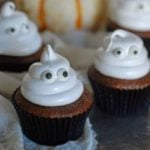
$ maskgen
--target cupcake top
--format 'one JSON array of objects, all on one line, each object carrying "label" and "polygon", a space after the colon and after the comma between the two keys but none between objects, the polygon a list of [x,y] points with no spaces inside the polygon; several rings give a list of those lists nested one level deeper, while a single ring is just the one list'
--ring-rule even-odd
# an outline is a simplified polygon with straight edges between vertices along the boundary
[{"label": "cupcake top", "polygon": [[0,13],[0,55],[17,56],[27,56],[32,54],[39,50],[39,49],[41,46],[42,41],[39,33],[38,33],[36,25],[28,19],[28,17],[23,13],[15,10],[15,6],[14,3],[10,2],[6,2],[2,7]]},{"label": "cupcake top", "polygon": [[[121,0],[120,2],[116,3],[117,4],[112,4],[110,10],[110,16],[112,20],[121,26],[125,28],[132,29],[130,30],[142,31],[146,31],[150,30],[150,0]],[[114,3],[114,1],[112,2]]]},{"label": "cupcake top", "polygon": [[142,41],[139,37],[132,33],[122,30],[116,30],[111,34],[106,37],[103,42],[103,46],[99,48],[95,59],[95,68],[101,73],[107,76],[108,76],[120,79],[125,79],[129,80],[141,78],[150,72],[150,62],[148,58],[147,51],[144,46]]},{"label": "cupcake top", "polygon": [[50,46],[48,44],[45,49],[41,57],[41,62],[34,63],[29,69],[28,73],[25,76],[22,82],[21,88],[21,92],[24,97],[29,101],[35,104],[43,106],[61,106],[69,104],[75,102],[82,95],[83,91],[83,84],[77,78],[75,71],[71,68],[69,63],[65,58],[54,52]]}]

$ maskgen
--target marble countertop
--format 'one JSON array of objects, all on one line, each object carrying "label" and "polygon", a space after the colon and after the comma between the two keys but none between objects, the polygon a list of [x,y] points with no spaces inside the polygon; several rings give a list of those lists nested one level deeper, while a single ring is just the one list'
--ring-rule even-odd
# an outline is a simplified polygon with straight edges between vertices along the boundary
[{"label": "marble countertop", "polygon": [[90,115],[91,120],[94,129],[97,134],[97,139],[99,143],[98,146],[98,150],[150,150],[150,113],[146,116],[135,117],[119,118],[114,116],[110,116],[102,113],[97,106],[95,106]]}]

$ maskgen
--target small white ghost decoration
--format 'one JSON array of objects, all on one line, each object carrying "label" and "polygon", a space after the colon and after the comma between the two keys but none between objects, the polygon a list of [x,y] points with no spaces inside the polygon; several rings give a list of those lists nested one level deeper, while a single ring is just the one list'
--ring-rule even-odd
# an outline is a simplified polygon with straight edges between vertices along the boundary
[{"label": "small white ghost decoration", "polygon": [[1,11],[1,15],[3,18],[11,16],[15,11],[15,4],[12,2],[9,2],[5,3],[2,7]]},{"label": "small white ghost decoration", "polygon": [[40,34],[38,33],[36,25],[27,17],[25,13],[18,11],[15,8],[15,4],[12,2],[5,2],[2,6],[0,12],[0,53],[1,55],[16,56],[27,56],[32,54],[36,52],[40,49],[42,42],[42,40]]},{"label": "small white ghost decoration", "polygon": [[123,30],[117,30],[112,33],[113,34],[107,35],[109,36],[105,38],[103,46],[99,48],[96,56],[95,63],[96,68],[101,72],[106,75],[114,77],[121,78],[126,79],[124,78],[131,79],[138,78],[144,75],[149,72],[150,68],[150,65],[147,53],[147,51],[144,46],[141,38],[134,34]]}]

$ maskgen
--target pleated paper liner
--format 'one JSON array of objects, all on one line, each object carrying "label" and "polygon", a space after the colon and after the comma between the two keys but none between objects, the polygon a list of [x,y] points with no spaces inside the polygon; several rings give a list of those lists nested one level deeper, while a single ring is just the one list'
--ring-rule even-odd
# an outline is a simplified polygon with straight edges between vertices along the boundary
[{"label": "pleated paper liner", "polygon": [[14,62],[14,64],[11,62],[3,64],[2,62],[0,65],[0,71],[17,72],[15,73],[27,71],[29,67],[32,63],[36,62],[37,61],[33,61],[33,62],[21,64],[15,64]]},{"label": "pleated paper liner", "polygon": [[43,145],[47,145],[51,146],[56,145],[63,144],[71,140],[75,140],[79,138],[82,134],[84,129],[84,126],[89,113],[90,109],[83,113],[72,117],[54,118],[46,118],[33,115],[27,112],[26,112],[18,106],[14,99],[13,98],[13,103],[19,116],[22,129],[24,133],[28,138],[37,143]]},{"label": "pleated paper liner", "polygon": [[93,80],[90,78],[91,83],[94,91],[96,104],[99,106],[102,111],[111,115],[120,116],[124,117],[127,116],[134,116],[143,115],[148,113],[148,108],[149,106],[148,101],[150,93],[150,88],[148,87],[143,89],[133,90],[128,90],[116,89],[109,87],[101,85],[94,80]]},{"label": "pleated paper liner", "polygon": [[1,71],[16,72],[22,72],[28,70],[29,66],[34,63],[40,60],[40,57],[44,47],[43,45],[37,52],[31,55],[27,56],[10,56],[0,55],[0,69]]},{"label": "pleated paper liner", "polygon": [[150,57],[150,38],[142,38],[144,42],[144,44],[148,52],[148,56]]}]

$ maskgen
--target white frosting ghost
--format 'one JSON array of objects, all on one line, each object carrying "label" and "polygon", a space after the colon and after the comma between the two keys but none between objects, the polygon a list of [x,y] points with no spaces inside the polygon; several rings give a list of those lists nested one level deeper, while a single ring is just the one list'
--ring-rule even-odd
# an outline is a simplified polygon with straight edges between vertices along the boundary
[{"label": "white frosting ghost", "polygon": [[28,19],[26,15],[23,13],[15,10],[15,6],[14,3],[10,2],[6,2],[2,7],[0,13],[0,55],[19,56],[27,56],[32,54],[39,50],[39,49],[41,46],[42,40],[39,33],[38,33],[36,25]]},{"label": "white frosting ghost", "polygon": [[104,39],[104,43],[102,47],[98,49],[97,55],[95,61],[95,68],[101,73],[107,76],[108,76],[120,79],[125,79],[129,80],[141,78],[142,77],[149,73],[150,69],[150,62],[147,55],[147,52],[143,44],[143,41],[137,36],[136,35],[126,31],[122,30],[116,30],[110,35]]},{"label": "white frosting ghost", "polygon": [[[132,30],[143,31],[145,31],[150,30],[150,0],[119,0],[121,1],[115,4],[117,5],[111,4],[112,8],[110,8],[110,16],[112,20],[121,26]],[[112,0],[113,2],[111,3],[116,3]]]},{"label": "white frosting ghost", "polygon": [[29,68],[29,71],[25,76],[22,82],[21,91],[24,97],[31,102],[38,105],[45,106],[61,106],[66,105],[72,103],[77,100],[81,95],[83,92],[83,84],[78,80],[75,72],[70,66],[69,62],[63,57],[55,53],[54,52],[50,46],[48,45],[45,49],[41,57],[41,62],[35,63]]}]

